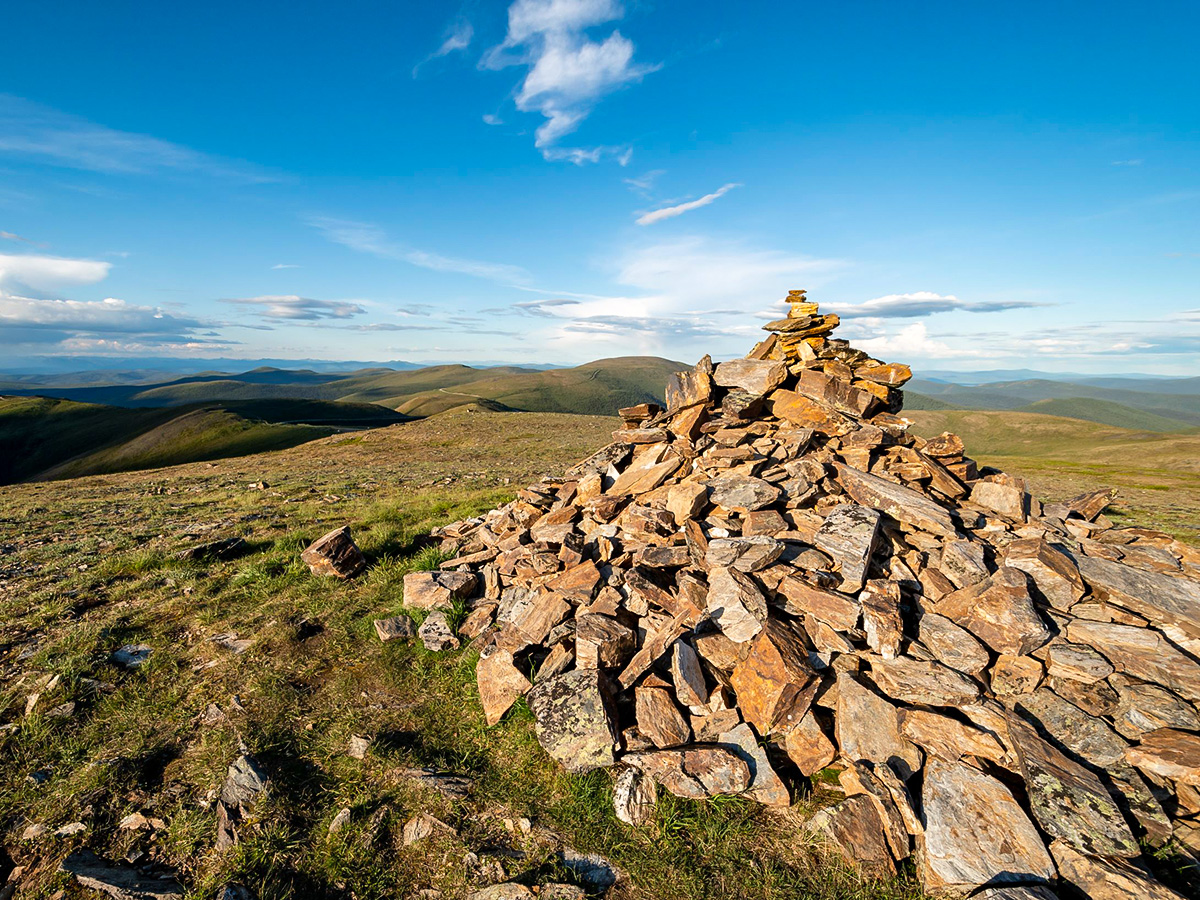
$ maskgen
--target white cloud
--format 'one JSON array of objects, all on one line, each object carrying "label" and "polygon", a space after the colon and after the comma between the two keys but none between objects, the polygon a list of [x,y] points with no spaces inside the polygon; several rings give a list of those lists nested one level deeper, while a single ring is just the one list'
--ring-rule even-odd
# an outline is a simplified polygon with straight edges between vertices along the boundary
[{"label": "white cloud", "polygon": [[520,267],[446,256],[392,242],[380,228],[370,224],[324,217],[314,217],[309,222],[331,241],[361,252],[401,261],[430,270],[463,274],[508,284],[519,284],[528,280],[528,273]]},{"label": "white cloud", "polygon": [[952,358],[973,357],[981,355],[978,351],[954,348],[943,341],[931,337],[924,323],[916,322],[903,328],[894,334],[853,340],[851,345],[878,358],[903,361],[908,359],[927,358]]},{"label": "white cloud", "polygon": [[419,71],[422,66],[431,61],[468,48],[473,38],[473,28],[470,22],[465,20],[458,20],[451,25],[447,32],[442,44],[433,52],[420,61],[413,69],[413,78],[417,77]]},{"label": "white cloud", "polygon": [[731,190],[742,185],[735,183],[728,183],[717,190],[692,201],[658,209],[643,214],[636,220],[636,224],[644,226],[677,216],[692,210],[707,206]]},{"label": "white cloud", "polygon": [[350,318],[367,312],[362,305],[348,301],[328,301],[302,297],[295,295],[264,295],[250,298],[232,298],[224,300],[225,303],[254,307],[263,318],[279,320],[308,320]]},{"label": "white cloud", "polygon": [[821,303],[822,312],[835,313],[844,319],[859,318],[912,318],[959,310],[979,313],[1043,307],[1051,304],[1017,300],[987,301],[964,301],[953,295],[941,295],[927,290],[900,294],[890,294],[857,304]]},{"label": "white cloud", "polygon": [[172,315],[158,308],[134,305],[115,298],[91,301],[28,298],[0,291],[0,344],[63,344],[68,341],[94,335],[124,335],[146,340],[175,342],[190,340],[192,331],[204,326],[194,319]]},{"label": "white cloud", "polygon": [[53,291],[64,287],[91,284],[101,281],[107,276],[112,264],[108,262],[37,255],[0,254],[0,289],[43,291]]},{"label": "white cloud", "polygon": [[665,170],[659,169],[649,171],[638,177],[622,179],[624,183],[630,186],[631,189],[643,195],[647,195],[658,178],[665,174]]},{"label": "white cloud", "polygon": [[275,181],[277,177],[243,162],[226,160],[143,134],[120,131],[7,94],[0,94],[0,154],[9,154],[67,167],[106,173],[133,174],[168,171],[211,175],[253,182]]},{"label": "white cloud", "polygon": [[516,64],[528,67],[515,99],[518,110],[539,112],[547,121],[536,130],[535,144],[547,160],[567,160],[578,164],[595,161],[608,153],[628,160],[627,148],[600,147],[588,148],[562,148],[558,141],[574,131],[603,97],[653,71],[658,67],[634,63],[634,44],[616,30],[599,42],[588,37],[585,30],[623,17],[623,8],[614,0],[516,0],[508,10],[508,31],[503,43],[491,49],[480,62],[483,67],[497,69]]},{"label": "white cloud", "polygon": [[1142,165],[1145,159],[1137,158],[1136,159],[1116,160],[1112,161],[1111,165],[1116,166],[1124,166],[1129,167]]},{"label": "white cloud", "polygon": [[287,264],[279,263],[281,264],[276,264],[270,267],[273,270],[283,270],[288,269],[301,268],[302,266],[295,264]]},{"label": "white cloud", "polygon": [[492,114],[486,114],[482,116],[483,123],[493,126],[504,125],[503,120],[498,115]]}]

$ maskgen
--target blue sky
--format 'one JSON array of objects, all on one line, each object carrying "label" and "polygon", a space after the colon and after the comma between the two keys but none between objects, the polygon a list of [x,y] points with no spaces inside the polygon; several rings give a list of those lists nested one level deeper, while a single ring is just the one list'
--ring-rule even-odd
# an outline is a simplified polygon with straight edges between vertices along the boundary
[{"label": "blue sky", "polygon": [[684,360],[744,354],[790,287],[845,317],[840,334],[883,358],[943,369],[1036,368],[1045,370],[1195,374],[1200,353],[1200,71],[1194,60],[1200,9],[1195,3],[741,3],[550,0],[458,4],[349,1],[345,3],[39,3],[6,8],[0,72],[0,352],[8,357],[94,355],[569,363],[616,355],[655,354]]}]

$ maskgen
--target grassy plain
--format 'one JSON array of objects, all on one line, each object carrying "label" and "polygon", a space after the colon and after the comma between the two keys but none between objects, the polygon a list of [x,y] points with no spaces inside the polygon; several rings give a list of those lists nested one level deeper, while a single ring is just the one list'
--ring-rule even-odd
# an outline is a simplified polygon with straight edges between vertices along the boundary
[{"label": "grassy plain", "polygon": [[[403,574],[441,561],[425,537],[432,526],[491,508],[540,475],[555,472],[606,442],[617,421],[600,417],[486,412],[464,407],[419,422],[326,438],[284,451],[155,470],[4,487],[0,492],[0,833],[13,861],[26,867],[18,897],[83,896],[55,867],[72,848],[83,844],[112,859],[141,854],[179,870],[192,898],[212,898],[227,881],[241,881],[261,898],[399,898],[430,888],[458,898],[486,871],[535,883],[566,878],[553,853],[561,846],[602,854],[629,873],[615,898],[883,898],[919,896],[911,876],[883,885],[862,880],[814,847],[800,823],[823,794],[806,790],[793,810],[774,814],[741,799],[691,803],[665,798],[647,829],[626,828],[612,815],[610,774],[567,775],[540,750],[522,704],[497,726],[485,727],[473,684],[474,651],[434,654],[413,643],[378,641],[371,620],[400,611]],[[1063,462],[1040,461],[1007,420],[941,412],[921,415],[922,430],[961,425],[982,461],[1015,460],[1035,485],[1080,487],[1110,480],[1103,459],[1144,459],[1127,436],[1113,438],[1116,458],[1095,447],[1075,462],[1071,432],[1051,444]],[[241,745],[258,755],[274,781],[237,848],[216,852],[213,798]],[[312,577],[298,558],[307,541],[347,523],[371,564],[366,575],[347,583]],[[450,800],[402,776],[411,765],[468,775],[475,784],[467,800]],[[249,541],[249,553],[227,562],[183,562],[174,553],[198,542],[232,534]],[[434,814],[453,828],[409,847],[400,839],[404,822],[419,812]],[[154,650],[146,665],[128,673],[109,662],[110,652],[127,643],[146,643]],[[163,822],[160,829],[124,830],[117,823],[135,811]],[[373,739],[365,760],[346,751],[354,734]],[[329,826],[342,808],[350,811],[346,826],[331,836]],[[251,643],[240,655],[225,648],[232,635]],[[54,830],[78,821],[83,832],[55,838]],[[1093,468],[1052,476],[1059,464]],[[38,824],[48,831],[24,841],[26,830]],[[1130,519],[1156,510],[1131,506]]]}]

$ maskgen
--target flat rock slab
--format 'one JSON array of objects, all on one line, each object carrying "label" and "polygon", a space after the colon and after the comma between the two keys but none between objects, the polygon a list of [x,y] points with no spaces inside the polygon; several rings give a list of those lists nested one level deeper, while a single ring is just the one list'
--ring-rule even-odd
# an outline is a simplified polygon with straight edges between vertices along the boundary
[{"label": "flat rock slab", "polygon": [[866,796],[856,795],[843,800],[835,806],[818,812],[807,825],[810,831],[823,834],[849,864],[871,876],[879,878],[891,878],[896,876],[895,863],[890,852],[879,815],[874,805]]},{"label": "flat rock slab", "polygon": [[857,593],[865,583],[867,568],[878,539],[881,515],[875,510],[858,504],[840,504],[832,509],[814,536],[813,541],[814,545],[830,555],[838,565],[842,578],[841,590],[845,593]]},{"label": "flat rock slab", "polygon": [[173,877],[155,878],[142,874],[131,866],[123,863],[112,863],[102,859],[89,850],[81,848],[68,855],[60,865],[60,870],[71,875],[83,886],[106,894],[116,900],[167,900],[184,897],[183,887]]},{"label": "flat rock slab", "polygon": [[906,703],[950,707],[957,707],[974,702],[980,695],[980,687],[974,680],[938,662],[901,657],[893,659],[871,657],[871,677],[880,690],[889,697]]},{"label": "flat rock slab", "polygon": [[857,503],[884,513],[899,521],[936,535],[953,536],[956,532],[954,520],[946,509],[925,495],[909,488],[840,463],[836,465],[838,480],[851,498]]},{"label": "flat rock slab", "polygon": [[386,642],[390,640],[413,637],[418,629],[412,618],[406,615],[398,615],[391,617],[374,620],[374,627],[377,635],[381,641]]},{"label": "flat rock slab", "polygon": [[528,695],[528,702],[535,718],[535,728],[538,739],[544,749],[570,772],[584,772],[614,764],[616,740],[608,684],[599,670],[580,669],[562,674],[535,685]]},{"label": "flat rock slab", "polygon": [[1026,574],[1019,570],[1002,566],[995,573],[978,583],[944,596],[935,606],[936,611],[966,629],[998,653],[1019,656],[1032,652],[1050,640],[1052,634],[1038,612],[1029,593]]},{"label": "flat rock slab", "polygon": [[799,635],[778,619],[768,619],[747,650],[744,658],[735,666],[730,681],[737,695],[740,714],[764,736],[777,729],[785,730],[798,723],[807,711],[818,684],[818,679],[808,660],[808,654]]},{"label": "flat rock slab", "polygon": [[1126,758],[1130,764],[1146,772],[1196,787],[1200,787],[1200,735],[1169,728],[1164,728],[1143,735],[1140,743],[1126,751]]},{"label": "flat rock slab", "polygon": [[460,648],[460,643],[450,626],[445,611],[438,609],[433,609],[427,616],[417,631],[418,636],[427,650],[437,652],[456,649]]},{"label": "flat rock slab", "polygon": [[353,540],[348,526],[343,526],[324,535],[302,552],[301,559],[306,563],[313,574],[346,579],[359,574],[366,569],[366,560],[358,547]]},{"label": "flat rock slab", "polygon": [[890,764],[905,781],[921,768],[921,754],[915,745],[901,734],[897,707],[862,685],[855,677],[841,670],[837,676],[837,704],[835,721],[837,742],[843,756],[852,760],[866,760],[878,764]]},{"label": "flat rock slab", "polygon": [[1181,895],[1163,885],[1150,873],[1132,864],[1119,860],[1101,859],[1081,853],[1065,842],[1055,840],[1050,848],[1062,879],[1092,900],[1178,900],[1185,900]]},{"label": "flat rock slab", "polygon": [[756,396],[762,396],[768,393],[782,383],[787,375],[787,367],[782,361],[768,360],[734,359],[717,365],[714,372],[713,379],[718,386],[738,388]]},{"label": "flat rock slab", "polygon": [[406,607],[424,609],[449,608],[455,599],[467,599],[478,589],[479,578],[472,573],[422,571],[405,575],[403,581],[403,602]]},{"label": "flat rock slab", "polygon": [[513,703],[531,689],[531,683],[515,665],[510,651],[494,645],[482,650],[476,666],[477,686],[487,725],[492,726],[497,724]]},{"label": "flat rock slab", "polygon": [[965,764],[930,759],[925,767],[922,797],[925,832],[924,851],[919,857],[919,869],[926,891],[961,890],[1007,882],[1044,882],[1054,878],[1056,870],[1036,828],[1005,786],[995,779]]},{"label": "flat rock slab", "polygon": [[709,484],[709,499],[715,504],[732,511],[751,511],[764,508],[776,502],[781,494],[780,489],[771,483],[756,477],[744,475],[727,475],[712,480]]},{"label": "flat rock slab", "polygon": [[1067,638],[1074,643],[1089,645],[1098,650],[1118,671],[1162,686],[1189,700],[1200,700],[1200,664],[1176,648],[1160,634],[1152,629],[1107,622],[1101,622],[1076,619],[1067,626]]},{"label": "flat rock slab", "polygon": [[1177,577],[1142,570],[1114,561],[1081,555],[1077,560],[1080,573],[1094,592],[1155,622],[1164,622],[1177,625],[1195,636],[1200,636],[1200,580]]},{"label": "flat rock slab", "polygon": [[685,799],[703,800],[712,796],[743,793],[751,786],[750,766],[737,754],[725,747],[694,745],[686,749],[666,750],[627,754],[622,761],[639,769],[673,794]]},{"label": "flat rock slab", "polygon": [[1053,837],[1064,841],[1081,852],[1096,855],[1132,858],[1142,853],[1116,802],[1095,774],[1070,759],[1039,736],[1030,725],[1011,714],[1008,718],[1008,733],[1018,755],[1033,815],[1044,831]]},{"label": "flat rock slab", "polygon": [[720,735],[716,744],[737,754],[750,768],[751,782],[745,794],[755,800],[767,806],[786,807],[790,806],[791,798],[788,790],[771,765],[766,752],[760,744],[753,730],[744,722],[733,729]]}]

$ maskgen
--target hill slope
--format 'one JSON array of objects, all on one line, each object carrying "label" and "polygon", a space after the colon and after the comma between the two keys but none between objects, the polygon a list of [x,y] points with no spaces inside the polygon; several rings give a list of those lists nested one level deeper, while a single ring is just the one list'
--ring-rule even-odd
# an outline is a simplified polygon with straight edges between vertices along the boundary
[{"label": "hill slope", "polygon": [[377,406],[299,401],[256,401],[224,407],[209,405],[194,408],[130,409],[39,397],[0,398],[0,485],[25,480],[44,480],[172,465],[186,462],[239,456],[290,447],[333,433],[337,426],[391,424],[405,418]]}]

